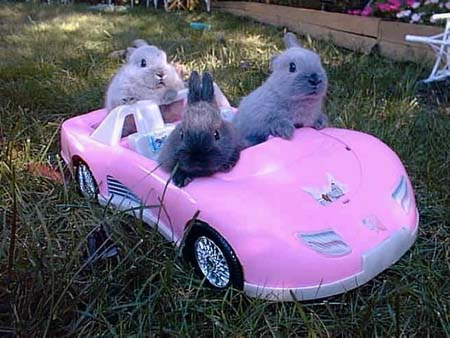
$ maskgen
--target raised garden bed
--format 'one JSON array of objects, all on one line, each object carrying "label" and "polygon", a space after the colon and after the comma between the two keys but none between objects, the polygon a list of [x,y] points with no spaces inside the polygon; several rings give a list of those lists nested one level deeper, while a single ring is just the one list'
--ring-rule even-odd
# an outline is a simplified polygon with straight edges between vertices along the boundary
[{"label": "raised garden bed", "polygon": [[419,35],[431,35],[441,33],[444,29],[440,27],[403,23],[399,22],[385,21],[379,18],[355,16],[345,14],[306,9],[260,3],[228,1],[214,2],[214,8],[236,15],[249,17],[264,23],[285,27],[302,35],[309,35],[315,39],[330,40],[339,46],[369,54],[377,46],[381,55],[397,60],[405,60],[423,62],[433,62],[434,54],[430,48],[422,44],[407,43],[404,38],[406,34]]},{"label": "raised garden bed", "polygon": [[297,7],[309,9],[322,10],[333,12],[345,13],[349,10],[356,9],[362,9],[367,2],[367,0],[248,0],[254,2],[263,2],[269,4],[280,5],[292,7]]}]

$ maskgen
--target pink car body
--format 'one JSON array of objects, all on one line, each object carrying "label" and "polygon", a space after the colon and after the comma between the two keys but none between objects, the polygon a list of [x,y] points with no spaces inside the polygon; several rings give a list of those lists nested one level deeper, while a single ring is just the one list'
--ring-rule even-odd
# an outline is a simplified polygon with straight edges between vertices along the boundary
[{"label": "pink car body", "polygon": [[[94,176],[98,186],[100,202],[133,213],[133,207],[142,209],[134,215],[149,223],[158,221],[158,229],[167,239],[179,244],[191,219],[199,211],[198,218],[216,230],[232,247],[242,267],[245,292],[251,296],[275,300],[303,300],[320,298],[344,292],[363,284],[387,268],[401,257],[414,243],[418,229],[418,216],[412,187],[405,169],[398,157],[389,147],[374,137],[357,131],[329,128],[320,131],[308,128],[297,129],[292,140],[272,138],[265,142],[242,151],[240,160],[231,172],[196,179],[183,189],[168,182],[170,175],[157,167],[157,162],[130,149],[127,137],[112,145],[101,142],[92,136],[106,116],[106,110],[102,109],[69,119],[63,123],[61,133],[62,157],[68,165],[75,166],[81,161],[87,164]],[[141,207],[160,205],[161,199],[165,208],[145,208]],[[115,128],[123,128],[119,122]]]}]

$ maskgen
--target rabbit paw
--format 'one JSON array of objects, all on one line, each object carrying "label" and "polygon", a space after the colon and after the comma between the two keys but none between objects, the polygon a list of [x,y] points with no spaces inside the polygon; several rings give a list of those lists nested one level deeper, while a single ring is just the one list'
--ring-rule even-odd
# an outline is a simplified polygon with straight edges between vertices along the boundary
[{"label": "rabbit paw", "polygon": [[328,119],[326,115],[322,114],[321,114],[314,123],[313,126],[314,128],[319,130],[324,128],[327,127],[328,123]]},{"label": "rabbit paw", "polygon": [[178,94],[177,90],[169,89],[164,93],[162,100],[163,101],[162,104],[165,104],[173,102],[176,98]]},{"label": "rabbit paw", "polygon": [[192,178],[188,176],[189,175],[185,172],[178,170],[177,170],[172,179],[173,183],[178,187],[180,187],[180,188],[188,185],[192,180]]},{"label": "rabbit paw", "polygon": [[236,164],[239,159],[240,155],[240,151],[237,149],[236,149],[231,156],[228,163],[224,164],[221,170],[223,172],[229,172]]},{"label": "rabbit paw", "polygon": [[231,171],[234,166],[236,165],[237,161],[237,159],[235,159],[231,160],[226,164],[222,166],[221,171],[223,172],[227,172]]},{"label": "rabbit paw", "polygon": [[133,104],[138,101],[135,97],[125,97],[121,99],[122,104],[125,105],[129,105]]},{"label": "rabbit paw", "polygon": [[174,66],[176,71],[181,78],[184,79],[188,78],[189,74],[189,72],[185,66],[179,63],[174,63],[173,66]]},{"label": "rabbit paw", "polygon": [[281,119],[274,122],[271,129],[271,133],[273,136],[280,137],[284,139],[291,139],[293,135],[295,128],[292,122],[287,119]]}]

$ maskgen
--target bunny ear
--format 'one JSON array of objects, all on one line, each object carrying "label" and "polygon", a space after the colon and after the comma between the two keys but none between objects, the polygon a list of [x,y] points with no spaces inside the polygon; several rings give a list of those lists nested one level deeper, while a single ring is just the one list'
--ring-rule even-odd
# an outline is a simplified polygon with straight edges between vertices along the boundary
[{"label": "bunny ear", "polygon": [[133,41],[133,46],[138,48],[139,47],[144,46],[149,44],[144,40],[142,39],[137,39]]},{"label": "bunny ear", "polygon": [[278,54],[273,56],[272,55],[269,66],[270,71],[273,71],[274,64],[278,58],[279,55]]},{"label": "bunny ear", "polygon": [[193,71],[189,77],[189,81],[188,104],[192,104],[200,101],[201,99],[201,90],[202,92],[201,85],[201,81],[198,72],[194,71]]},{"label": "bunny ear", "polygon": [[132,54],[136,49],[137,48],[129,47],[126,50],[125,54],[126,56],[126,60],[129,61]]},{"label": "bunny ear", "polygon": [[284,37],[283,39],[286,47],[287,49],[289,48],[296,47],[300,47],[300,45],[294,33],[288,32],[287,32]]},{"label": "bunny ear", "polygon": [[208,72],[203,73],[202,84],[202,89],[201,96],[202,100],[208,102],[212,103],[214,100],[214,88],[212,75]]}]

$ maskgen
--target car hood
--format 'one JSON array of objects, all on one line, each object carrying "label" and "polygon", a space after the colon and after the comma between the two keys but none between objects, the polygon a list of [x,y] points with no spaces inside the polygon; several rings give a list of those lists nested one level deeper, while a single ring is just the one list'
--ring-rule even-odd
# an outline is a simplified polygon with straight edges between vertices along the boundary
[{"label": "car hood", "polygon": [[[231,172],[217,174],[210,178],[200,178],[186,188],[205,210],[225,207],[228,211],[226,215],[237,214],[248,223],[258,222],[260,230],[265,224],[272,230],[279,227],[285,232],[288,228],[298,229],[300,223],[303,231],[315,231],[324,229],[325,210],[335,209],[335,205],[347,203],[358,192],[361,182],[361,166],[357,156],[345,143],[334,137],[310,128],[297,130],[292,140],[284,140],[280,138],[273,138],[262,144],[244,150],[236,166]],[[321,221],[313,221],[318,215]],[[267,222],[268,216],[273,221]]]},{"label": "car hood", "polygon": [[[415,205],[414,200],[408,216],[393,200],[392,195],[402,176],[406,176],[407,186],[411,189],[405,170],[398,158],[388,147],[378,140],[366,134],[349,131],[342,132],[331,129],[320,131],[304,128],[296,131],[293,140],[273,138],[264,143],[243,151],[239,162],[230,173],[221,173],[209,178],[199,178],[183,190],[200,209],[199,217],[215,227],[227,240],[235,250],[247,272],[246,281],[273,285],[294,285],[302,275],[303,285],[332,281],[359,272],[362,266],[362,256],[385,240],[403,225],[415,226]],[[302,271],[292,272],[292,267],[302,265]]]},{"label": "car hood", "polygon": [[276,184],[283,183],[290,183],[297,178],[300,172],[302,176],[308,177],[317,178],[317,173],[316,171],[318,167],[325,167],[331,170],[340,170],[339,167],[343,169],[347,172],[351,170],[352,174],[360,171],[360,167],[358,159],[348,146],[337,138],[331,136],[310,128],[303,128],[296,131],[292,140],[286,140],[279,138],[271,137],[268,141],[246,149],[241,152],[241,157],[234,169],[229,173],[221,173],[214,175],[219,179],[227,181],[232,181],[254,179],[265,179],[276,180]]}]

